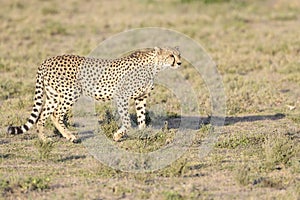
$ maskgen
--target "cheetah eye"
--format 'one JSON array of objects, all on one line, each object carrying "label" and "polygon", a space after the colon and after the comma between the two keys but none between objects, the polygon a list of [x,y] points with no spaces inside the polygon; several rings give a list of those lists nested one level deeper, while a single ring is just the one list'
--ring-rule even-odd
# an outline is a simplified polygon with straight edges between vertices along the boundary
[{"label": "cheetah eye", "polygon": [[169,56],[172,58],[174,58],[174,55],[172,54]]}]

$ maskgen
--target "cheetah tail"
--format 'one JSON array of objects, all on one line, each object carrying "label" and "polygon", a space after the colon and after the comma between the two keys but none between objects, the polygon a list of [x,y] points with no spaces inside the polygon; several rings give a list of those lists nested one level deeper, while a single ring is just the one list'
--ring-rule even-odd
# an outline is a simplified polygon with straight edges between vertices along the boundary
[{"label": "cheetah tail", "polygon": [[44,84],[42,72],[38,72],[37,76],[35,92],[34,105],[30,116],[25,124],[21,126],[9,126],[7,130],[7,133],[10,134],[20,134],[24,133],[30,129],[37,121],[41,112],[42,108],[43,100],[43,92]]}]

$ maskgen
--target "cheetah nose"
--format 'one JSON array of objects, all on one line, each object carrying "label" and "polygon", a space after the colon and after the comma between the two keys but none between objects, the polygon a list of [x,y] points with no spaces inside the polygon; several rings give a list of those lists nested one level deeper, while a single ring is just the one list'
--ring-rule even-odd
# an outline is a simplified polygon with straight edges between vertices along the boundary
[{"label": "cheetah nose", "polygon": [[182,62],[177,62],[177,66],[178,64],[180,67],[181,63]]}]

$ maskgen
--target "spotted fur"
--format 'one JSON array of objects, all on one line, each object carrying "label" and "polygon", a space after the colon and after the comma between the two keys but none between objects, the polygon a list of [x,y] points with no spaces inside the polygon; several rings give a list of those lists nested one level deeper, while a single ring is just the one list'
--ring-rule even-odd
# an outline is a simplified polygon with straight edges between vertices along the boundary
[{"label": "spotted fur", "polygon": [[[47,140],[43,131],[46,119],[50,116],[55,126],[64,137],[73,142],[77,142],[78,140],[73,133],[66,128],[63,122],[64,117],[81,95],[89,96],[97,100],[107,101],[108,100],[113,100],[117,103],[118,112],[121,118],[122,125],[118,131],[114,134],[113,139],[118,142],[126,133],[131,124],[128,112],[129,100],[134,98],[138,120],[138,127],[141,129],[145,127],[145,118],[146,100],[150,92],[153,88],[153,81],[158,72],[168,67],[173,68],[177,68],[181,65],[180,54],[178,48],[161,48],[155,47],[136,51],[127,56],[111,60],[84,57],[73,55],[66,55],[53,57],[45,60],[38,69],[33,109],[29,118],[25,124],[21,126],[11,126],[6,130],[10,134],[19,134],[27,132],[36,122],[39,136],[42,140]],[[44,93],[46,97],[44,102]]]}]

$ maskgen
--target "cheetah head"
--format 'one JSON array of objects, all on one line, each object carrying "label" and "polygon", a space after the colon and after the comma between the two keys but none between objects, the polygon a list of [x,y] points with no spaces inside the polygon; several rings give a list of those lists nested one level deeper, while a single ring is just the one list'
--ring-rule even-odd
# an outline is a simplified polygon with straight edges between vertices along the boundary
[{"label": "cheetah head", "polygon": [[157,59],[157,63],[161,68],[162,69],[168,68],[169,67],[173,69],[179,68],[181,64],[181,58],[180,53],[178,47],[173,48],[167,47],[161,47],[163,48],[158,47],[154,47]]}]

